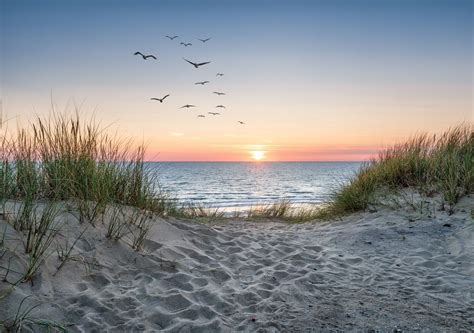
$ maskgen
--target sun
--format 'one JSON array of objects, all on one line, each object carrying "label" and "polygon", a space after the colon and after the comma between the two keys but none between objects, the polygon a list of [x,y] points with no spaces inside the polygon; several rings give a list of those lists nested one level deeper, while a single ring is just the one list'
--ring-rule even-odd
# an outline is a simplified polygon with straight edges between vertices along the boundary
[{"label": "sun", "polygon": [[251,151],[251,155],[253,159],[253,160],[258,161],[260,161],[264,159],[265,157],[265,152],[263,151]]}]

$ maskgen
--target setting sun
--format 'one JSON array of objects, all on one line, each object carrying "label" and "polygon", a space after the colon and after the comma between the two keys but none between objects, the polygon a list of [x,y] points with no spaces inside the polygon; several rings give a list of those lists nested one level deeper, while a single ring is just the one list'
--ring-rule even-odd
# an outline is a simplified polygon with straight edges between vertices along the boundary
[{"label": "setting sun", "polygon": [[0,0],[0,331],[110,331],[224,332],[235,331],[382,331],[473,332],[474,321],[474,0],[60,0]]},{"label": "setting sun", "polygon": [[252,151],[251,154],[253,159],[257,161],[263,160],[265,157],[265,152],[263,151]]}]

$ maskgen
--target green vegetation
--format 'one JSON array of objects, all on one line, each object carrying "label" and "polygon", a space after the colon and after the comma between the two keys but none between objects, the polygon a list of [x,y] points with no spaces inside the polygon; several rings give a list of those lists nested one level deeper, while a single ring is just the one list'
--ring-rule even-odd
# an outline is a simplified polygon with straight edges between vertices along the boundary
[{"label": "green vegetation", "polygon": [[209,207],[200,204],[192,203],[187,203],[182,206],[175,209],[171,214],[176,217],[190,219],[194,219],[198,220],[202,222],[209,223],[218,222],[224,220],[226,216],[224,211],[219,208]]},{"label": "green vegetation", "polygon": [[226,213],[226,211],[217,207],[210,207],[198,204],[187,204],[173,211],[170,215],[180,218],[184,218],[206,223],[214,223],[226,221],[230,219],[259,220],[276,220],[295,223],[308,221],[320,218],[324,210],[322,206],[310,204],[300,205],[284,199],[273,203],[264,204],[252,206],[247,210],[238,210]]},{"label": "green vegetation", "polygon": [[354,178],[334,194],[333,200],[326,209],[326,214],[331,215],[345,214],[366,209],[373,201],[377,193],[385,191],[396,192],[401,189],[410,187],[418,190],[429,197],[436,193],[440,193],[450,213],[461,196],[474,192],[474,134],[472,125],[463,125],[448,130],[440,136],[423,134],[414,137],[405,143],[395,146],[380,153],[379,158],[363,165]]},{"label": "green vegetation", "polygon": [[[255,206],[251,207],[245,214],[244,217],[248,219],[276,219],[288,222],[304,222],[320,218],[320,215],[323,208],[319,206],[310,204],[302,205],[297,205],[288,200],[282,200],[273,203]],[[238,213],[235,217],[240,217]]]},{"label": "green vegetation", "polygon": [[41,207],[36,206],[33,211],[34,212],[30,220],[25,223],[27,230],[23,233],[26,239],[25,246],[25,251],[29,256],[27,268],[23,278],[24,282],[31,280],[35,275],[39,269],[44,258],[49,255],[48,250],[59,231],[61,227],[60,222],[55,221],[59,213],[59,210],[55,202],[49,202],[45,207]]},{"label": "green vegetation", "polygon": [[92,119],[88,121],[81,120],[78,115],[68,117],[57,114],[46,120],[39,118],[25,128],[20,129],[13,135],[5,135],[0,141],[0,180],[1,198],[15,198],[25,200],[51,199],[58,200],[74,200],[80,212],[80,219],[94,223],[109,203],[134,206],[161,214],[167,207],[166,197],[160,194],[155,181],[155,175],[144,167],[144,146],[139,146],[133,149],[131,141],[124,141],[113,136]]},{"label": "green vegetation", "polygon": [[21,332],[27,330],[36,330],[40,329],[49,332],[67,332],[66,328],[61,324],[51,320],[42,319],[36,318],[30,314],[42,304],[38,303],[33,305],[26,305],[25,301],[32,296],[28,296],[23,298],[19,305],[14,317],[6,320],[4,322],[0,322],[0,328],[2,327],[8,332]]},{"label": "green vegetation", "polygon": [[[45,260],[51,253],[50,248],[64,224],[58,216],[66,211],[66,207],[71,207],[70,211],[81,222],[96,226],[99,221],[108,226],[105,237],[118,241],[126,235],[131,235],[128,243],[134,250],[140,250],[156,216],[166,214],[171,211],[176,211],[175,204],[156,187],[156,174],[145,166],[144,161],[145,150],[143,146],[133,147],[132,142],[119,139],[111,135],[92,118],[85,122],[77,113],[71,117],[55,114],[47,119],[37,118],[27,126],[12,133],[6,132],[0,137],[0,199],[1,213],[23,239],[25,253],[27,257],[27,267],[21,279],[13,284],[32,280]],[[69,258],[74,247],[67,244],[57,251],[61,262],[60,269]]]}]

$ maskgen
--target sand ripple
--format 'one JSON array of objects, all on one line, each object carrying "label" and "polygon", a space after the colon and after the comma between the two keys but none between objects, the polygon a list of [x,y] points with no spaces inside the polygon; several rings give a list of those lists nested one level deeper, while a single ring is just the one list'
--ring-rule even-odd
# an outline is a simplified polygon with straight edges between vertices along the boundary
[{"label": "sand ripple", "polygon": [[[117,331],[212,332],[249,331],[272,332],[302,331],[306,329],[324,330],[439,331],[467,331],[474,326],[474,224],[468,213],[461,212],[451,217],[441,215],[435,219],[425,217],[411,223],[402,212],[386,211],[368,214],[358,214],[337,222],[318,224],[289,225],[278,223],[245,223],[237,221],[217,226],[209,226],[183,221],[160,221],[148,243],[146,254],[133,253],[125,244],[110,242],[89,234],[78,245],[83,256],[95,258],[100,263],[87,274],[79,264],[69,263],[56,277],[45,271],[35,293],[42,302],[55,303],[57,320],[71,323],[71,331]],[[26,294],[29,287],[23,285],[19,288]],[[449,218],[451,227],[443,226]],[[53,281],[49,286],[43,281]]]}]

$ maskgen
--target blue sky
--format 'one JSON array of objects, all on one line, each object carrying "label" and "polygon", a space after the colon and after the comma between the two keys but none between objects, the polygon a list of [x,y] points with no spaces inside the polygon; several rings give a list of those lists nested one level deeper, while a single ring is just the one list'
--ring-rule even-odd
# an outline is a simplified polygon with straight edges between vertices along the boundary
[{"label": "blue sky", "polygon": [[[94,111],[104,122],[117,124],[125,134],[145,140],[165,159],[223,159],[235,149],[232,159],[239,158],[238,152],[258,144],[276,158],[297,151],[294,159],[320,159],[318,152],[354,149],[363,152],[404,138],[416,130],[438,131],[462,121],[472,121],[473,34],[472,1],[362,1],[71,1],[25,1],[0,0],[2,8],[1,92],[4,109],[10,118],[26,122],[34,113],[48,113],[51,96],[61,109],[71,100],[82,105],[84,112]],[[197,123],[196,114],[212,111],[215,105],[222,103],[228,105],[227,114]],[[158,62],[142,61],[132,55],[137,50],[158,55]],[[183,61],[183,57],[198,61],[211,60],[211,64],[196,70]],[[192,114],[177,110],[186,102],[200,107]],[[149,97],[171,95],[163,106],[149,101]],[[223,90],[229,94],[223,99],[215,99],[212,90]],[[195,87],[193,82],[210,79],[210,87]],[[172,42],[165,38],[167,34],[180,35],[179,39]],[[178,44],[189,40],[194,46],[185,48]],[[195,39],[213,37],[206,45]],[[248,126],[236,126],[236,120],[245,120]],[[226,74],[219,80],[214,77],[218,71]]]}]

